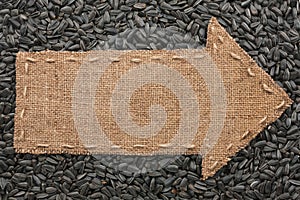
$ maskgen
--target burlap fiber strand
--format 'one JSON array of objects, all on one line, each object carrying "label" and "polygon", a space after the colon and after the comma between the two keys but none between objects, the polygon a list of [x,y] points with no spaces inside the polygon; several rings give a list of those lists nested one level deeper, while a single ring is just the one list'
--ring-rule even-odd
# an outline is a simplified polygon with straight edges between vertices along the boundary
[{"label": "burlap fiber strand", "polygon": [[197,50],[179,50],[169,51],[165,50],[147,51],[97,51],[76,53],[47,51],[32,53],[19,52],[17,56],[16,67],[16,76],[17,106],[16,110],[14,147],[18,153],[65,153],[76,154],[103,153],[137,155],[168,154],[203,154],[203,178],[211,176],[236,152],[243,147],[268,124],[276,120],[292,102],[287,95],[252,59],[214,19],[209,23],[207,45],[205,49]]}]

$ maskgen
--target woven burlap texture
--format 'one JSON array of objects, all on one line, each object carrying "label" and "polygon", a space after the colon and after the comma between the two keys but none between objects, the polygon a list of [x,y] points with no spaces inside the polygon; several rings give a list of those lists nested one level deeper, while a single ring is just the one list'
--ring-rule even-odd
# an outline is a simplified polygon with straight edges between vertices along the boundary
[{"label": "woven burlap texture", "polygon": [[[106,153],[123,154],[121,150],[113,151],[104,147],[93,147],[90,143],[95,135],[94,131],[98,130],[97,126],[88,127],[84,125],[92,123],[88,112],[84,111],[83,102],[79,101],[76,97],[84,99],[85,94],[83,89],[90,86],[89,78],[94,74],[84,75],[84,71],[96,66],[101,60],[110,59],[111,62],[97,81],[93,105],[95,115],[103,131],[111,142],[111,146],[123,149],[127,154],[136,155],[149,155],[161,149],[167,149],[161,153],[174,154],[181,152],[185,154],[197,154],[204,151],[202,174],[204,178],[212,175],[227,162],[228,158],[243,147],[270,123],[276,120],[292,102],[287,95],[252,59],[230,36],[220,25],[214,17],[208,26],[207,47],[202,50],[185,50],[169,51],[165,50],[149,51],[128,51],[122,54],[117,51],[65,52],[48,51],[31,53],[23,52],[18,53],[16,64],[16,92],[17,90],[14,146],[17,152],[38,154],[47,153],[68,153],[73,154]],[[122,108],[121,89],[114,100],[112,96],[119,80],[127,73],[133,74],[136,66],[143,66],[146,71],[150,64],[158,63],[162,66],[168,66],[172,73],[157,78],[172,80],[173,70],[182,75],[196,95],[194,99],[198,104],[199,111],[196,122],[193,117],[188,117],[191,121],[182,126],[182,119],[186,119],[180,100],[189,101],[190,97],[183,97],[185,85],[176,92],[162,84],[154,82],[158,75],[150,71],[139,76],[153,77],[153,81],[137,88],[132,92],[132,96],[129,100],[128,111],[134,123],[142,127],[151,124],[150,107],[158,104],[163,107],[166,114],[163,126],[151,126],[149,130],[159,129],[156,135],[142,138],[127,134],[118,124],[127,125],[121,121],[116,123],[117,114],[123,116],[122,112],[115,112],[111,102],[117,102]],[[196,134],[192,139],[190,146],[186,146],[184,151],[175,146],[173,151],[167,145],[171,139],[175,137],[181,127],[187,132],[189,124],[192,128],[197,125]],[[209,71],[211,67],[216,67],[217,71],[216,75],[211,76],[211,82],[218,81],[217,74],[221,77],[220,88],[219,92],[212,91],[206,79],[201,76],[195,68],[195,64],[186,60],[197,56],[202,59],[196,62],[198,68],[206,67],[205,71]],[[212,100],[213,96],[220,97],[222,88],[224,86],[226,105],[222,107]],[[210,131],[219,124],[222,124],[219,137],[213,137],[218,132]],[[126,85],[126,81],[134,83],[134,75],[119,84]],[[204,141],[206,136],[211,134],[214,143]],[[183,135],[180,140],[190,139],[190,135]],[[224,112],[224,121],[215,120],[221,117]],[[78,116],[73,113],[85,113]],[[77,88],[79,77],[82,77]],[[88,66],[87,61],[94,64]],[[130,126],[127,130],[135,130]],[[174,82],[181,83],[179,79]],[[84,131],[88,133],[85,137]],[[83,128],[77,125],[82,124]],[[202,147],[208,144],[207,148]],[[87,99],[92,96],[87,95]]]}]

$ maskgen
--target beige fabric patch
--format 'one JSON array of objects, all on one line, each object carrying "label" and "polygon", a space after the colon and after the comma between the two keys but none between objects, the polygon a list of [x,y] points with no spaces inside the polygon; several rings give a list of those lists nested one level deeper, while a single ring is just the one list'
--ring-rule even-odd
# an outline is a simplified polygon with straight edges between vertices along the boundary
[{"label": "beige fabric patch", "polygon": [[93,154],[148,155],[160,154],[164,155],[199,154],[203,155],[203,178],[211,176],[236,152],[243,147],[268,124],[276,120],[292,102],[287,95],[250,57],[226,32],[213,17],[209,25],[207,45],[205,49],[134,51],[94,51],[81,53],[48,51],[32,53],[19,52],[17,56],[16,71],[17,106],[15,120],[15,133],[14,146],[19,153],[31,153],[35,154],[48,153]]}]

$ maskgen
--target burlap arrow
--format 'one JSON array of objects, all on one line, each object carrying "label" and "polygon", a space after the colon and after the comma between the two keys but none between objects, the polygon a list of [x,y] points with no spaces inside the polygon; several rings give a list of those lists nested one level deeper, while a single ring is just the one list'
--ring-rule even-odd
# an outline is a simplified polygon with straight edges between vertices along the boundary
[{"label": "burlap arrow", "polygon": [[212,175],[236,152],[243,147],[267,125],[277,119],[292,102],[287,95],[250,57],[226,32],[213,17],[208,28],[207,48],[203,49],[139,51],[94,51],[81,53],[48,51],[32,53],[18,52],[16,67],[17,106],[15,120],[15,135],[14,146],[17,152],[38,154],[43,153],[99,154],[142,155],[199,154],[203,156],[202,170],[204,178]]}]

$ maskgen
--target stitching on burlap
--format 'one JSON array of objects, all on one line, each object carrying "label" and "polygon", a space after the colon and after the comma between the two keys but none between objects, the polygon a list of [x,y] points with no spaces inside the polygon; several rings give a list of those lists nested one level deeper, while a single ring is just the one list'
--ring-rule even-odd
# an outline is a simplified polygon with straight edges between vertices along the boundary
[{"label": "stitching on burlap", "polygon": [[264,124],[265,121],[266,123],[267,117],[267,116],[263,117],[259,122],[259,124]]},{"label": "stitching on burlap", "polygon": [[112,62],[120,62],[120,59],[115,57],[111,57],[108,59]]},{"label": "stitching on burlap", "polygon": [[24,86],[23,95],[25,98],[26,96],[27,90],[27,86]]},{"label": "stitching on burlap", "polygon": [[55,59],[48,58],[44,60],[46,61],[44,62],[51,63],[55,63]]},{"label": "stitching on burlap", "polygon": [[234,53],[230,52],[230,56],[235,59],[237,60],[241,60],[241,57],[238,55]]},{"label": "stitching on burlap", "polygon": [[263,83],[262,85],[264,90],[269,93],[274,93],[274,92],[267,84]]},{"label": "stitching on burlap", "polygon": [[208,169],[213,170],[217,167],[218,164],[218,161],[215,161],[213,165]]},{"label": "stitching on burlap", "polygon": [[141,59],[137,58],[132,58],[130,61],[134,63],[141,63],[143,61]]},{"label": "stitching on burlap", "polygon": [[226,149],[229,150],[232,148],[233,144],[231,142],[227,147]]},{"label": "stitching on burlap", "polygon": [[246,139],[246,138],[250,133],[250,131],[246,131],[242,136],[241,138],[242,140],[245,139]]},{"label": "stitching on burlap", "polygon": [[249,69],[248,67],[247,71],[249,76],[254,77],[255,77],[255,73],[252,72],[250,67]]},{"label": "stitching on burlap", "polygon": [[36,61],[37,60],[30,57],[28,57],[27,56],[26,61],[32,62],[30,63],[35,63]]},{"label": "stitching on burlap", "polygon": [[25,110],[25,109],[24,107],[21,111],[20,116],[22,118],[23,118]]},{"label": "stitching on burlap", "polygon": [[78,59],[77,59],[73,57],[67,57],[65,60],[69,62],[77,62]]},{"label": "stitching on burlap", "polygon": [[276,109],[280,109],[285,105],[285,101],[283,100],[277,107],[276,105]]},{"label": "stitching on burlap", "polygon": [[25,67],[24,65],[25,69],[25,73],[27,76],[28,72],[28,63],[25,63]]},{"label": "stitching on burlap", "polygon": [[219,41],[222,43],[224,42],[224,40],[222,36],[218,36]]},{"label": "stitching on burlap", "polygon": [[73,145],[62,145],[63,148],[74,149],[76,147]]},{"label": "stitching on burlap", "polygon": [[49,144],[37,144],[37,147],[48,148],[49,146]]},{"label": "stitching on burlap", "polygon": [[[25,131],[21,129],[20,131],[20,135],[17,137],[15,138],[20,141],[21,140],[25,140]],[[24,98],[26,98],[27,90],[27,85],[24,85],[23,92],[23,94],[22,92]],[[25,71],[25,75],[28,75],[28,63],[25,63],[24,67]],[[25,107],[24,109],[23,107],[20,113],[20,118],[23,119],[25,111]]]}]

